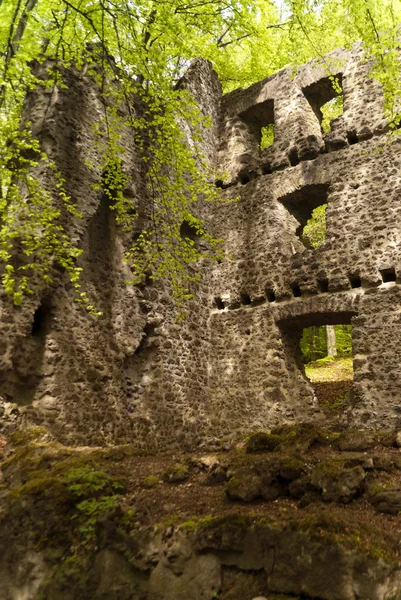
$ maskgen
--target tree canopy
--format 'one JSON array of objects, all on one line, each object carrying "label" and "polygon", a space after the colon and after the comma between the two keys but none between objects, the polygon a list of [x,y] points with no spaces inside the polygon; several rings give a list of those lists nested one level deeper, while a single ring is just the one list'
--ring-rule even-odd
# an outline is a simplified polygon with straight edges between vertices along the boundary
[{"label": "tree canopy", "polygon": [[[150,116],[146,121],[133,114],[123,125],[133,128],[147,166],[148,188],[157,200],[150,227],[143,232],[126,255],[133,272],[133,281],[139,281],[146,273],[155,278],[166,277],[170,280],[176,300],[182,303],[189,295],[190,282],[198,277],[186,268],[204,254],[191,239],[179,235],[184,220],[207,240],[208,256],[218,256],[220,243],[206,233],[202,219],[191,209],[199,196],[210,201],[217,199],[213,175],[199,144],[203,119],[187,92],[174,86],[193,59],[201,56],[211,61],[226,91],[247,85],[291,64],[301,64],[312,58],[322,58],[329,50],[361,40],[367,56],[372,58],[372,76],[377,77],[385,89],[386,109],[392,123],[397,126],[400,89],[398,38],[401,16],[401,0],[172,0],[0,0],[0,214],[0,260],[4,264],[3,287],[19,304],[30,289],[30,276],[37,272],[50,284],[52,265],[57,262],[66,268],[81,300],[91,312],[95,310],[79,284],[80,270],[76,262],[80,253],[59,222],[60,211],[54,207],[51,198],[31,173],[40,160],[54,173],[60,198],[70,212],[79,217],[71,199],[66,193],[63,179],[27,128],[20,127],[24,99],[28,90],[38,85],[63,86],[63,70],[71,66],[80,69],[86,64],[102,91],[105,78],[113,76],[117,83],[112,93],[116,105],[135,94],[140,96],[148,107]],[[129,230],[134,217],[121,193],[125,180],[121,167],[121,156],[124,150],[119,143],[117,115],[105,101],[105,125],[104,176],[99,186],[112,192],[112,202],[119,222]],[[31,62],[52,59],[46,82],[37,80]],[[181,118],[191,123],[195,144],[189,149],[179,123]],[[28,260],[18,268],[12,260],[18,243]],[[146,150],[144,140],[150,129],[153,133]]]}]

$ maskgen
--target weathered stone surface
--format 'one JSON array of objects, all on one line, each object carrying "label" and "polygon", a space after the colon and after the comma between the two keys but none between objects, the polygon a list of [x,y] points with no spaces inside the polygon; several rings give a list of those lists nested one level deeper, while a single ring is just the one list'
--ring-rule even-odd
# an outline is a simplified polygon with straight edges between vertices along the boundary
[{"label": "weathered stone surface", "polygon": [[287,481],[292,481],[302,476],[305,471],[305,466],[303,462],[295,457],[291,456],[285,456],[280,459],[279,468],[279,473],[280,477]]},{"label": "weathered stone surface", "polygon": [[[42,427],[13,435],[1,467],[4,477],[0,492],[0,598],[6,600],[147,600],[203,600],[207,599],[240,600],[260,596],[275,600],[300,597],[306,600],[401,600],[401,582],[400,549],[397,518],[392,517],[400,507],[399,471],[395,468],[389,473],[370,467],[369,484],[360,490],[366,497],[347,502],[363,476],[362,455],[351,456],[327,446],[312,447],[301,459],[278,451],[271,454],[247,454],[244,448],[213,454],[208,461],[204,456],[177,452],[146,456],[127,446],[103,448],[68,448],[48,438]],[[253,506],[227,501],[223,485],[207,489],[199,484],[206,473],[193,467],[189,484],[175,487],[161,477],[169,465],[198,464],[227,464],[230,482],[239,476],[257,481]],[[146,476],[158,480],[157,487],[143,485]],[[383,455],[398,456],[398,449],[382,448]],[[245,500],[246,486],[240,500]]]},{"label": "weathered stone surface", "polygon": [[376,441],[373,435],[366,432],[354,431],[344,433],[338,438],[337,443],[338,448],[342,451],[357,452],[368,450],[374,446]]},{"label": "weathered stone surface", "polygon": [[228,497],[233,500],[241,500],[245,502],[249,502],[260,497],[262,492],[262,478],[252,473],[239,473],[230,479],[227,485],[226,490]]},{"label": "weathered stone surface", "polygon": [[188,467],[184,465],[177,464],[171,466],[164,472],[162,477],[165,482],[174,483],[185,481],[189,476],[189,471]]},{"label": "weathered stone surface", "polygon": [[310,480],[312,485],[320,491],[323,501],[347,503],[360,493],[362,484],[366,476],[365,471],[359,466],[347,469],[341,461],[332,460],[320,463],[315,466],[312,471]]},{"label": "weathered stone surface", "polygon": [[259,433],[252,434],[247,442],[246,447],[247,453],[270,452],[278,448],[282,440],[279,436],[270,434],[263,432],[257,432]]},{"label": "weathered stone surface", "polygon": [[[0,393],[6,405],[17,404],[18,415],[9,415],[7,429],[20,423],[45,425],[57,439],[71,445],[97,445],[132,442],[151,450],[235,442],[244,432],[269,431],[279,424],[327,420],[301,367],[299,339],[303,326],[352,323],[355,376],[352,397],[344,403],[344,414],[335,418],[356,428],[400,427],[401,362],[400,313],[393,309],[401,304],[399,231],[401,219],[401,141],[396,137],[383,144],[388,126],[383,114],[383,97],[379,85],[368,76],[369,67],[359,46],[350,51],[337,50],[328,57],[342,81],[346,112],[331,123],[331,133],[323,134],[320,123],[320,106],[332,93],[325,66],[315,61],[297,70],[286,69],[244,90],[236,90],[221,98],[221,86],[207,61],[197,60],[178,85],[187,87],[213,123],[204,132],[203,149],[210,163],[228,173],[226,181],[219,182],[223,197],[240,199],[206,209],[207,231],[226,240],[226,258],[219,264],[199,266],[204,281],[194,287],[186,321],[178,326],[167,286],[150,281],[141,286],[126,286],[130,274],[123,255],[133,241],[117,224],[105,198],[92,185],[99,181],[103,167],[93,128],[104,111],[99,92],[89,75],[71,70],[65,73],[68,89],[60,89],[49,107],[49,89],[32,90],[27,99],[25,116],[66,181],[66,190],[84,217],[79,221],[65,214],[65,227],[84,252],[78,263],[83,269],[82,287],[103,316],[95,320],[74,302],[74,294],[65,274],[55,269],[53,286],[38,285],[22,307],[16,308],[5,298],[1,299],[0,332],[3,350],[0,359]],[[129,178],[124,192],[141,216],[137,224],[138,232],[146,221],[151,204],[145,184],[145,167],[131,130],[123,130],[121,142],[126,151],[123,167]],[[327,202],[326,242],[317,249],[306,248],[299,235],[299,226],[315,205]],[[261,128],[274,121],[275,137],[273,146],[260,151]],[[344,449],[356,450],[371,444],[345,443]],[[46,175],[43,182],[47,189],[54,188],[55,181]],[[133,101],[133,110],[142,111],[140,101]],[[38,66],[40,76],[45,76],[45,65]],[[184,130],[190,143],[191,131]]]},{"label": "weathered stone surface", "polygon": [[401,488],[387,488],[382,490],[375,493],[369,497],[369,500],[374,507],[380,512],[394,515],[398,515],[401,511]]}]

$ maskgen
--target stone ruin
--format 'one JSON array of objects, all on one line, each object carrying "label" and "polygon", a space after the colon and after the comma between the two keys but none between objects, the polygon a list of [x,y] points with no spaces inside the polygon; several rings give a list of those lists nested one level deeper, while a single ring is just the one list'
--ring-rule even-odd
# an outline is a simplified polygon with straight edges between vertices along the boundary
[{"label": "stone ruin", "polygon": [[[353,392],[339,417],[341,424],[361,428],[396,428],[401,426],[401,285],[401,177],[401,139],[387,136],[389,125],[383,113],[383,95],[377,82],[369,76],[369,64],[362,60],[362,50],[357,47],[351,51],[335,51],[323,63],[313,62],[295,71],[289,67],[244,90],[238,89],[222,97],[220,83],[208,63],[200,60],[193,65],[180,83],[194,95],[202,112],[212,118],[212,126],[205,130],[203,147],[211,163],[227,174],[224,180],[216,182],[224,199],[239,199],[208,207],[207,222],[210,233],[225,240],[226,258],[218,264],[200,264],[203,277],[189,306],[189,315],[181,325],[176,323],[173,303],[164,284],[125,285],[129,272],[123,256],[131,241],[119,228],[105,198],[91,187],[102,174],[92,128],[103,111],[98,89],[87,74],[70,72],[66,75],[68,88],[52,92],[46,89],[30,91],[25,112],[48,155],[54,159],[83,218],[78,220],[63,214],[64,226],[85,251],[78,263],[84,268],[82,286],[103,316],[95,320],[74,301],[74,292],[63,271],[55,269],[52,287],[38,283],[35,295],[16,308],[3,294],[1,312],[0,392],[5,421],[45,426],[57,440],[70,445],[99,445],[128,442],[150,449],[209,447],[221,440],[231,442],[248,432],[301,421],[327,422],[328,414],[319,405],[301,364],[299,344],[301,329],[315,325],[352,324],[354,379]],[[130,179],[123,194],[139,208],[147,204],[143,165],[131,131],[123,131],[124,168]],[[301,233],[314,208],[326,203],[326,243],[315,249],[305,247]],[[344,98],[344,114],[332,121],[330,133],[322,133],[320,107],[336,95],[327,69],[338,78]],[[261,129],[274,124],[274,144],[260,151]],[[38,173],[47,189],[54,189],[54,183],[39,165]]]},{"label": "stone ruin", "polygon": [[[389,136],[380,87],[371,77],[359,47],[331,54],[324,65],[312,62],[296,71],[287,68],[245,90],[239,89],[222,97],[219,81],[207,61],[196,61],[180,83],[194,95],[202,112],[212,117],[212,126],[204,131],[203,147],[209,161],[227,175],[216,182],[225,201],[206,208],[207,231],[225,240],[225,257],[219,264],[204,262],[187,319],[180,325],[166,283],[148,281],[136,287],[125,283],[130,274],[123,257],[136,232],[125,233],[118,227],[106,197],[93,188],[103,173],[92,126],[104,115],[99,90],[87,74],[68,71],[66,90],[33,90],[27,98],[26,116],[46,152],[55,161],[83,218],[62,213],[63,226],[82,248],[83,288],[103,316],[95,319],[78,305],[65,272],[55,268],[51,287],[36,281],[36,292],[18,308],[1,295],[0,329],[3,351],[0,360],[0,463],[0,599],[14,600],[298,600],[401,600],[400,534],[401,488],[400,338],[401,264],[398,242],[401,229],[400,137]],[[354,390],[339,413],[321,407],[301,363],[300,336],[304,327],[352,323]],[[130,179],[123,193],[138,211],[138,230],[144,223],[149,200],[144,182],[145,171],[131,131],[123,130],[124,168]],[[310,249],[302,233],[315,208],[326,204],[326,242]],[[340,84],[344,100],[344,114],[331,122],[331,131],[323,134],[321,107],[341,90],[332,86],[327,66]],[[36,174],[48,191],[55,191],[53,175],[38,165]],[[274,125],[274,143],[261,151],[262,129]]]}]

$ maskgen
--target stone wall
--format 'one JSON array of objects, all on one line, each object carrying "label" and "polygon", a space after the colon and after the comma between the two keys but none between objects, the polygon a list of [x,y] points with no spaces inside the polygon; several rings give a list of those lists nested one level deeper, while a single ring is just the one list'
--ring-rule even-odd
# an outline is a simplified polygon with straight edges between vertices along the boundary
[{"label": "stone wall", "polygon": [[[103,317],[94,319],[75,303],[73,291],[63,272],[54,271],[55,284],[47,288],[38,283],[35,295],[17,309],[3,296],[0,319],[2,342],[0,393],[6,403],[16,403],[23,423],[44,424],[63,443],[92,445],[131,441],[143,446],[164,449],[178,444],[185,447],[232,438],[256,428],[267,429],[280,422],[325,418],[300,364],[298,342],[302,326],[352,322],[355,378],[353,397],[341,417],[344,423],[369,427],[400,427],[400,268],[399,238],[401,229],[400,182],[401,142],[397,137],[387,138],[382,95],[377,83],[368,76],[369,65],[361,61],[362,51],[357,47],[352,52],[336,51],[321,65],[312,62],[295,72],[288,68],[245,90],[239,89],[223,97],[217,77],[205,61],[197,61],[180,83],[195,96],[203,113],[212,117],[212,126],[205,130],[204,150],[210,161],[227,173],[218,183],[225,201],[213,207],[208,217],[210,231],[226,240],[226,259],[219,264],[200,266],[204,274],[184,324],[177,324],[168,288],[163,284],[125,285],[130,273],[122,255],[132,240],[117,227],[105,198],[91,187],[101,176],[101,162],[92,127],[103,112],[98,90],[86,74],[69,72],[68,89],[32,92],[27,101],[26,114],[33,123],[34,131],[67,180],[67,190],[84,216],[79,222],[63,214],[64,224],[85,251],[79,263],[84,268],[82,285]],[[122,131],[126,151],[124,168],[130,179],[124,192],[139,210],[138,228],[146,217],[148,201],[144,181],[144,169],[132,132]],[[299,236],[299,228],[315,206],[328,202],[326,243],[316,249],[306,248]],[[333,121],[329,134],[321,133],[320,106],[335,95],[326,68],[338,76],[344,95],[344,114]],[[274,144],[260,152],[261,128],[274,122]],[[52,191],[55,183],[43,177],[44,184]],[[94,168],[86,167],[89,158]]]},{"label": "stone wall", "polygon": [[[221,162],[228,172],[224,196],[240,199],[215,210],[215,223],[224,225],[217,230],[226,240],[227,259],[214,270],[215,307],[211,314],[212,347],[215,351],[210,359],[212,412],[216,429],[223,423],[226,435],[232,429],[269,426],[287,419],[319,418],[319,408],[299,361],[299,335],[303,327],[351,322],[353,326],[354,382],[353,398],[343,416],[344,423],[383,427],[399,424],[399,405],[400,381],[397,366],[399,362],[399,246],[400,226],[399,193],[400,140],[384,136],[388,129],[382,111],[383,97],[376,83],[368,75],[369,65],[360,63],[360,51],[357,47],[350,55],[337,51],[326,59],[343,86],[344,114],[331,122],[331,132],[323,135],[317,114],[319,106],[330,98],[326,70],[313,62],[295,73],[287,69],[245,90],[237,90],[223,98],[223,122],[220,152]],[[326,242],[316,249],[306,248],[299,235],[299,228],[314,207],[327,202]],[[260,130],[274,121],[275,137],[273,145],[262,151],[258,150]]]}]

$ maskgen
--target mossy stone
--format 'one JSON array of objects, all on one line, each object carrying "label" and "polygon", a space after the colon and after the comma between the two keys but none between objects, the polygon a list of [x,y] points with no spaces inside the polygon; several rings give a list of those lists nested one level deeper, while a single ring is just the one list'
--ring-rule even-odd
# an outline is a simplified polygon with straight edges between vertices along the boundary
[{"label": "mossy stone", "polygon": [[258,432],[251,435],[248,440],[246,446],[246,453],[270,452],[274,451],[279,448],[280,445],[283,440],[280,436],[274,435],[264,432]]},{"label": "mossy stone", "polygon": [[179,464],[170,466],[163,474],[162,478],[164,482],[171,483],[179,483],[188,479],[189,475],[189,470],[187,466]]}]

